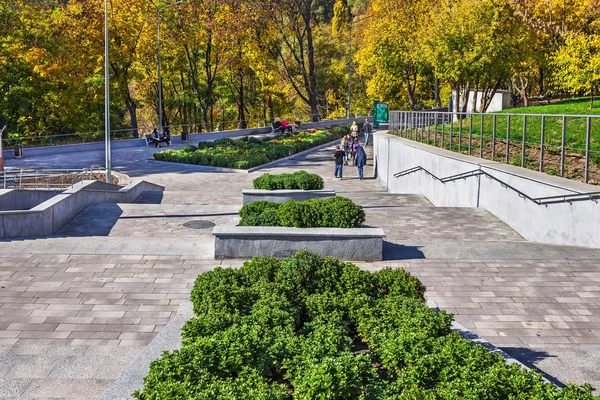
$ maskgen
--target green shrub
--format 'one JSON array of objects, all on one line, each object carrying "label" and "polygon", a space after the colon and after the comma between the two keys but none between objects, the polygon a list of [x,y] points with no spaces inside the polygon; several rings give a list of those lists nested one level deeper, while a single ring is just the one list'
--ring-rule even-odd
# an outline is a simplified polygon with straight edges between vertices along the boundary
[{"label": "green shrub", "polygon": [[428,307],[421,299],[424,285],[401,269],[387,269],[374,273],[360,270],[357,266],[332,258],[301,251],[284,260],[268,257],[257,257],[244,263],[240,269],[220,268],[202,274],[196,279],[191,297],[196,317],[187,322],[182,331],[182,348],[164,352],[161,358],[152,362],[142,390],[135,391],[134,398],[147,400],[155,399],[344,400],[480,399],[595,400],[590,385],[572,385],[559,389],[544,381],[540,374],[506,362],[501,356],[450,331],[451,316]]},{"label": "green shrub", "polygon": [[287,173],[277,174],[271,174],[267,173],[258,177],[253,180],[253,186],[255,189],[272,190],[278,190],[285,189],[292,190],[296,189],[311,190],[318,190],[323,189],[324,185],[323,179],[318,174],[310,174],[302,170],[291,174]]},{"label": "green shrub", "polygon": [[324,227],[353,228],[362,226],[365,220],[365,214],[361,207],[346,198],[336,196],[326,199],[313,199],[302,201],[291,200],[284,203],[278,203],[263,201],[253,202],[242,207],[239,212],[240,219],[239,226],[277,226],[306,228],[311,227]]}]

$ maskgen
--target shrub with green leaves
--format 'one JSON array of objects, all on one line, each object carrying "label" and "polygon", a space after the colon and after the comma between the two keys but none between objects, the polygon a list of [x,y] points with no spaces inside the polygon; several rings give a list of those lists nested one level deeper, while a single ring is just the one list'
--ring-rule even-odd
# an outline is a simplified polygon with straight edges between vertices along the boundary
[{"label": "shrub with green leaves", "polygon": [[335,196],[325,199],[311,199],[303,201],[290,200],[284,203],[278,203],[263,201],[253,202],[242,207],[239,212],[240,219],[239,226],[277,226],[307,228],[316,227],[355,228],[362,226],[365,220],[365,214],[361,207],[344,197]]},{"label": "shrub with green leaves", "polygon": [[319,190],[323,189],[324,185],[323,179],[319,175],[309,173],[303,170],[291,174],[287,173],[275,174],[266,173],[254,179],[253,184],[254,189],[273,190],[281,190],[285,189],[290,190],[298,189],[307,190]]},{"label": "shrub with green leaves", "polygon": [[161,358],[152,362],[142,390],[133,393],[138,400],[160,399],[339,400],[481,399],[596,400],[589,385],[572,385],[559,389],[544,381],[540,374],[507,362],[500,356],[450,330],[451,316],[428,307],[423,300],[424,285],[401,269],[386,268],[374,273],[360,270],[357,266],[332,258],[301,251],[292,257],[283,260],[267,257],[255,257],[240,268],[216,268],[197,277],[191,296],[196,316],[185,324],[182,331],[182,348],[164,352]]}]

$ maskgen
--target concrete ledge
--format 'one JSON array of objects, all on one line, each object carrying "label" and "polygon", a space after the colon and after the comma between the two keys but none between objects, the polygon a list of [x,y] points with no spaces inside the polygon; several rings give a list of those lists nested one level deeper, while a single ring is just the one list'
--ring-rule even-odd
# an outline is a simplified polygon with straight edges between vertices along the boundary
[{"label": "concrete ledge", "polygon": [[273,190],[251,189],[244,189],[242,192],[244,205],[258,201],[267,201],[279,203],[283,203],[290,200],[296,200],[301,201],[316,198],[323,199],[336,196],[335,190]]},{"label": "concrete ledge", "polygon": [[300,250],[306,249],[324,256],[333,256],[344,260],[365,261],[379,261],[383,259],[383,239],[386,233],[380,228],[305,228],[271,227],[223,226],[218,226],[212,229],[215,240],[215,259],[250,258],[254,256],[271,256],[283,258],[291,256]]},{"label": "concrete ledge", "polygon": [[56,232],[88,205],[94,203],[133,203],[144,191],[163,191],[164,187],[143,181],[131,184],[124,187],[95,181],[84,181],[75,185],[70,189],[57,193],[50,197],[48,190],[40,194],[36,191],[18,191],[22,197],[28,192],[32,199],[31,204],[36,202],[41,198],[46,200],[28,210],[18,210],[0,211],[0,238],[30,237],[51,235]]}]

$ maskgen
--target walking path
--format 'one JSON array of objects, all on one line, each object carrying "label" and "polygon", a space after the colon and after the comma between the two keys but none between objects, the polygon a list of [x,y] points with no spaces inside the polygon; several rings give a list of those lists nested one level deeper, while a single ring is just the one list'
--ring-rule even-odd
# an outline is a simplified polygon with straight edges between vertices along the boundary
[{"label": "walking path", "polygon": [[[286,172],[303,169],[323,175],[327,189],[332,189],[362,205],[367,213],[366,225],[382,227],[387,234],[383,262],[357,264],[372,271],[384,266],[403,267],[421,279],[428,288],[427,298],[454,314],[457,321],[526,363],[537,366],[558,382],[590,382],[600,388],[600,355],[600,250],[529,243],[484,209],[435,208],[422,196],[388,194],[375,179],[356,180],[356,168],[345,167],[343,181],[333,178],[333,148],[315,150],[309,154],[251,174],[203,172],[196,166],[144,162],[156,150],[143,148],[113,151],[115,169],[130,175],[134,181],[142,179],[165,186],[165,193],[143,195],[137,204],[99,204],[90,206],[52,237],[0,242],[0,398],[97,398],[172,318],[182,301],[187,300],[196,275],[217,266],[239,266],[243,260],[213,261],[211,227],[215,225],[235,223],[242,202],[241,189],[250,188],[252,179],[265,172]],[[103,162],[101,151],[77,154],[8,161],[9,166],[23,165],[50,168],[83,167]],[[364,176],[374,174],[369,164]]]}]

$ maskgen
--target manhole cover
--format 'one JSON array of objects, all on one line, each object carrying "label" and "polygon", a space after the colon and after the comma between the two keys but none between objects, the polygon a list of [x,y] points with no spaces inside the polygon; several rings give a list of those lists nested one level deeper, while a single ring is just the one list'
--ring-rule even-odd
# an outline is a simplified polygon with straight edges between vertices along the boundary
[{"label": "manhole cover", "polygon": [[184,227],[194,229],[207,229],[211,228],[215,226],[215,223],[208,221],[200,220],[196,220],[194,221],[189,221],[183,224]]}]

